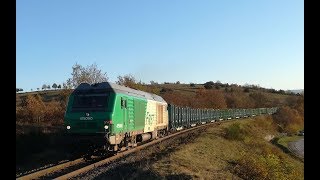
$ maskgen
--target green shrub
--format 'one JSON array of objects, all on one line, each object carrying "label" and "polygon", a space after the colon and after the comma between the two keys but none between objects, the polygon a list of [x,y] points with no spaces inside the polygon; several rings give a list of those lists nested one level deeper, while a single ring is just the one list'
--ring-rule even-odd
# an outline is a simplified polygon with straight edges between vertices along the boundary
[{"label": "green shrub", "polygon": [[225,129],[225,137],[226,139],[235,140],[244,140],[245,137],[247,133],[242,126],[238,123],[234,123],[232,124],[226,128]]}]

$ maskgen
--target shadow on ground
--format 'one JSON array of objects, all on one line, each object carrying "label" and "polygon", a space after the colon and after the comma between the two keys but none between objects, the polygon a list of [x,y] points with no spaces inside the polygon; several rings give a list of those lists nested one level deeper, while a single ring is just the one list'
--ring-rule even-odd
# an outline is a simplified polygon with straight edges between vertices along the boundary
[{"label": "shadow on ground", "polygon": [[67,159],[71,160],[79,157],[85,153],[79,150],[87,148],[85,145],[73,144],[73,138],[63,133],[50,133],[44,134],[46,133],[35,132],[37,133],[28,133],[30,134],[16,136],[16,174],[23,173],[30,170],[39,168],[46,165],[51,164],[57,163],[62,160],[67,160]]},{"label": "shadow on ground", "polygon": [[194,179],[194,177],[183,173],[168,172],[168,175],[164,175],[164,176],[153,171],[151,167],[153,163],[163,158],[169,156],[173,152],[181,148],[181,144],[192,142],[200,134],[205,131],[197,131],[182,136],[174,138],[168,141],[164,142],[166,144],[159,144],[155,146],[144,149],[132,155],[127,157],[120,162],[118,162],[116,166],[111,167],[106,166],[105,168],[110,169],[105,172],[98,175],[93,175],[94,179],[150,179],[154,180],[161,179],[177,180]]},{"label": "shadow on ground", "polygon": [[193,177],[189,175],[185,174],[178,174],[163,176],[160,175],[151,170],[147,167],[141,167],[140,163],[144,163],[142,162],[138,162],[136,163],[128,164],[124,164],[98,176],[93,179],[99,180],[106,179],[116,180],[123,179],[146,179],[159,180],[157,179],[180,180],[193,179]]}]

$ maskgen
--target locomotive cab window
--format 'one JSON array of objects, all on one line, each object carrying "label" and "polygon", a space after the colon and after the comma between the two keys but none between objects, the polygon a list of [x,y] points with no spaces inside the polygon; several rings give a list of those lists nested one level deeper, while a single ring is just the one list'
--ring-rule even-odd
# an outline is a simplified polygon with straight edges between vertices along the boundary
[{"label": "locomotive cab window", "polygon": [[108,94],[75,94],[73,103],[72,110],[73,112],[88,111],[105,111],[107,107],[108,101]]}]

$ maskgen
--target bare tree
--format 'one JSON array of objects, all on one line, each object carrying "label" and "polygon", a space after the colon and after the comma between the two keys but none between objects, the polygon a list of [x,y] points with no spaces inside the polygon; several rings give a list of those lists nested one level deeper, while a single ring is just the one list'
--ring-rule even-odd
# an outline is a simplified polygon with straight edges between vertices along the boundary
[{"label": "bare tree", "polygon": [[100,70],[95,63],[86,67],[84,67],[76,63],[72,68],[72,74],[71,72],[72,77],[67,80],[66,84],[64,84],[64,88],[76,88],[79,84],[83,83],[87,83],[91,84],[103,82],[107,81],[108,79],[107,75]]},{"label": "bare tree", "polygon": [[137,81],[133,75],[129,74],[122,76],[118,76],[118,81],[116,81],[117,84],[129,87],[131,88],[149,92],[143,85],[141,81],[139,82]]},{"label": "bare tree", "polygon": [[42,90],[45,90],[47,87],[47,85],[45,84],[42,85]]},{"label": "bare tree", "polygon": [[151,85],[157,85],[158,83],[152,80],[150,82]]},{"label": "bare tree", "polygon": [[[63,89],[70,89],[71,88],[71,84],[70,85],[68,85],[68,80],[67,83],[63,83],[62,87]],[[69,79],[68,79],[69,80]]]},{"label": "bare tree", "polygon": [[118,76],[118,81],[116,83],[120,85],[131,87],[132,87],[132,85],[137,83],[136,80],[133,75],[129,74],[122,76]]}]

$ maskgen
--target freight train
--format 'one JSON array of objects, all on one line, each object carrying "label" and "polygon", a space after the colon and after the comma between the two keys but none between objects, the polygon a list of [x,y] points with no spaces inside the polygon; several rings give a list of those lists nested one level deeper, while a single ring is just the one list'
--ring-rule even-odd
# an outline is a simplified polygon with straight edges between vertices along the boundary
[{"label": "freight train", "polygon": [[138,142],[143,142],[165,136],[169,133],[174,131],[178,131],[184,128],[189,128],[198,125],[218,121],[242,118],[264,114],[272,114],[276,112],[277,108],[234,109],[195,109],[187,107],[181,107],[168,103],[160,96],[108,82],[103,82],[90,85],[86,83],[80,84],[72,93],[69,97],[67,108],[64,118],[64,122],[67,132],[77,139],[85,140],[89,141],[97,147],[101,147],[102,150],[108,152],[116,152],[123,149],[136,146]]}]

